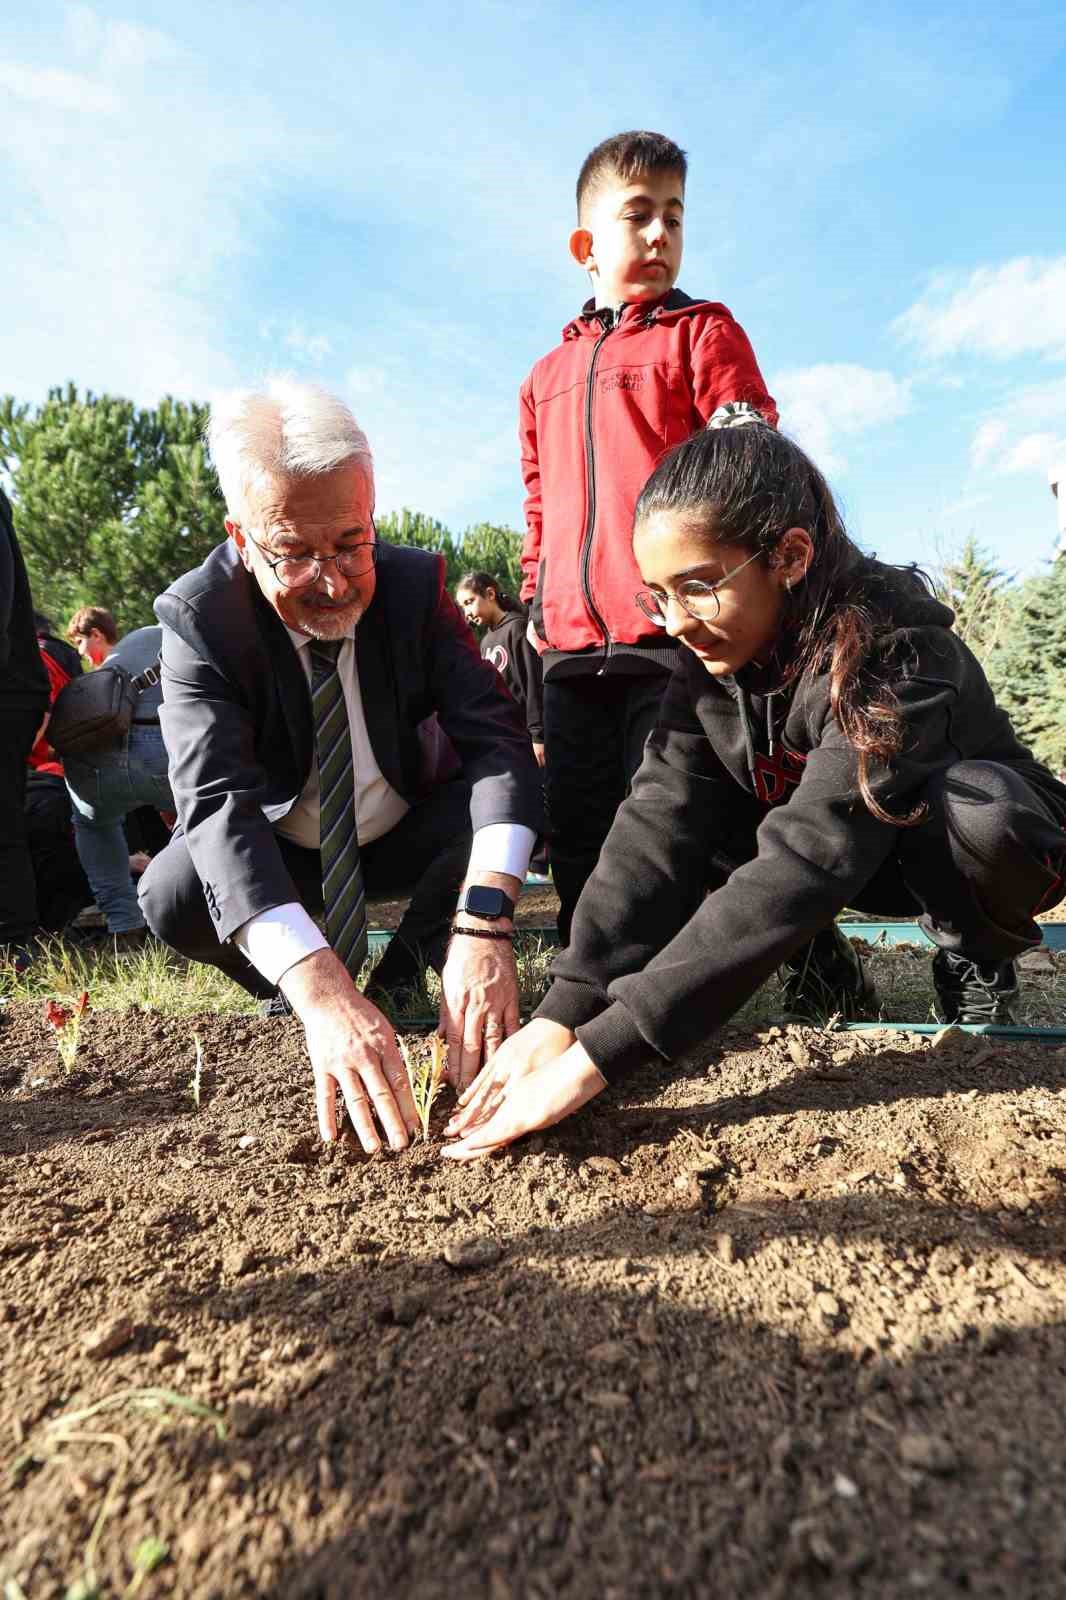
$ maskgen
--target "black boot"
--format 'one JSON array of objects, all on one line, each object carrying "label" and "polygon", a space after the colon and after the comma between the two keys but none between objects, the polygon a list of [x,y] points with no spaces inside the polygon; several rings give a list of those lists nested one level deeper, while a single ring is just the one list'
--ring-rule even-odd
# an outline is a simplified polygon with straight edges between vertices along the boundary
[{"label": "black boot", "polygon": [[1017,973],[1013,962],[978,962],[962,953],[939,949],[933,959],[933,977],[936,996],[935,1010],[937,1019],[945,1023],[982,1024],[1010,1024],[1016,1021],[1013,1005],[1018,996]]},{"label": "black boot", "polygon": [[835,1016],[849,1022],[876,1013],[877,999],[875,988],[866,975],[857,950],[833,923],[793,955],[784,965],[785,979],[782,1021],[822,1026]]}]

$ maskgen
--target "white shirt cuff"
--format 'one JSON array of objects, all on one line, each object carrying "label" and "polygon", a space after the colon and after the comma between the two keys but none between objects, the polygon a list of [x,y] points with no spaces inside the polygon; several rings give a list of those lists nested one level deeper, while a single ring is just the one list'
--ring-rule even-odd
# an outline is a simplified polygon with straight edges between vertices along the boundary
[{"label": "white shirt cuff", "polygon": [[234,939],[240,950],[269,983],[276,987],[284,974],[294,965],[319,949],[328,948],[328,942],[300,902],[290,902],[274,907],[251,918],[236,931]]},{"label": "white shirt cuff", "polygon": [[492,872],[514,876],[521,881],[525,878],[531,854],[536,841],[536,834],[529,828],[520,824],[498,823],[484,826],[474,833],[467,877],[473,877],[479,872]]}]

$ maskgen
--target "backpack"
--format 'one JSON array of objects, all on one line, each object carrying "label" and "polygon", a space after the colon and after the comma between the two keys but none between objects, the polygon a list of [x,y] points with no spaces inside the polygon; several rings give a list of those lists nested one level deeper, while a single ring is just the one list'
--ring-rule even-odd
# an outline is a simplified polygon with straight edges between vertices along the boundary
[{"label": "backpack", "polygon": [[134,677],[117,663],[105,664],[66,685],[56,697],[46,731],[48,742],[61,757],[94,755],[117,748],[129,730],[138,698],[142,690],[158,682],[160,661]]}]

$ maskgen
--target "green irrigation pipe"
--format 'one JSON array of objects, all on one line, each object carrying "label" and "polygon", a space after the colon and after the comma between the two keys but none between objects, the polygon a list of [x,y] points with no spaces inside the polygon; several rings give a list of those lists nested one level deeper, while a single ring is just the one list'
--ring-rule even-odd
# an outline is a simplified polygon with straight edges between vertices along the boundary
[{"label": "green irrigation pipe", "polygon": [[[915,921],[860,921],[847,919],[839,922],[838,927],[848,938],[861,938],[875,945],[915,944],[933,946],[932,942]],[[1042,925],[1043,945],[1051,950],[1066,950],[1066,923]],[[538,938],[543,944],[554,945],[559,942],[555,925],[519,926],[517,933],[524,938]],[[376,953],[386,947],[392,935],[388,930],[371,929],[369,936],[371,952]]]},{"label": "green irrigation pipe", "polygon": [[[861,938],[874,945],[932,944],[916,922],[899,920],[882,922],[843,920],[837,924],[845,936]],[[1066,1044],[1066,1028],[1044,1028],[1015,1025],[958,1025],[959,1031],[1001,1039]],[[943,1031],[944,1023],[886,1022],[840,1023],[835,1031],[890,1031],[931,1036]],[[518,928],[519,938],[540,940],[543,944],[554,945],[559,942],[555,926],[527,926]],[[1066,924],[1043,924],[1043,946],[1055,950],[1066,950]],[[437,1017],[419,1017],[402,1018],[401,1026],[415,1031],[437,1027]],[[392,936],[390,931],[374,929],[369,935],[370,952],[376,953],[386,947]]]}]

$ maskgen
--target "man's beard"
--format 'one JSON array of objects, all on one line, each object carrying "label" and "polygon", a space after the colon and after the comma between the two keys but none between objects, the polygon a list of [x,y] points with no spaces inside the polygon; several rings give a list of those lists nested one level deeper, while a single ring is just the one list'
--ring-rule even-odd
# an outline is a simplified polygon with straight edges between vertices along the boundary
[{"label": "man's beard", "polygon": [[358,624],[366,609],[363,601],[355,601],[340,608],[319,607],[305,603],[300,604],[298,628],[312,638],[327,642],[342,638]]}]

